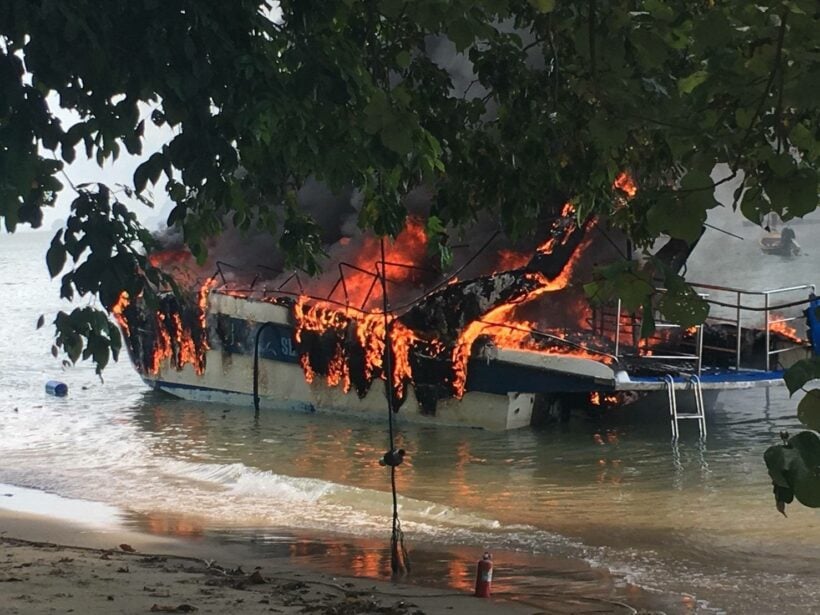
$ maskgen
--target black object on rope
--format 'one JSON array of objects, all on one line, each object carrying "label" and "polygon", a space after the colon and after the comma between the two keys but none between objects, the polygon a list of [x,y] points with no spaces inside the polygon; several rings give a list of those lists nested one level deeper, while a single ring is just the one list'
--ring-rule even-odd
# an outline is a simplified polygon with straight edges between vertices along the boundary
[{"label": "black object on rope", "polygon": [[396,479],[396,468],[401,462],[404,456],[404,449],[395,449],[394,434],[394,416],[395,393],[393,380],[392,357],[392,349],[390,333],[390,321],[388,313],[388,298],[386,274],[386,263],[384,239],[382,236],[380,243],[381,257],[381,282],[383,298],[383,310],[385,337],[383,361],[386,385],[388,416],[389,440],[389,448],[382,460],[384,465],[390,465],[393,513],[392,518],[391,549],[391,570],[394,575],[404,574],[410,571],[410,564],[408,554],[404,544],[404,538],[398,514],[398,509]]}]

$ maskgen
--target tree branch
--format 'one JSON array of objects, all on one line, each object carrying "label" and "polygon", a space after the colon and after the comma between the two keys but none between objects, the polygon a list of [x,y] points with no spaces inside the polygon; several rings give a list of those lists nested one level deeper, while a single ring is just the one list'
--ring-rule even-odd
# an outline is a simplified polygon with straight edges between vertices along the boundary
[{"label": "tree branch", "polygon": [[754,114],[742,138],[738,148],[738,154],[732,166],[734,174],[737,174],[737,169],[743,156],[743,150],[751,135],[755,124],[761,115],[770,91],[780,67],[782,59],[782,52],[789,12],[789,9],[784,9],[781,15],[781,20],[779,28],[777,44],[773,66],[761,97]]},{"label": "tree branch", "polygon": [[595,29],[596,7],[596,0],[589,0],[588,29],[588,37],[590,60],[590,70],[592,79],[596,80],[596,50]]}]

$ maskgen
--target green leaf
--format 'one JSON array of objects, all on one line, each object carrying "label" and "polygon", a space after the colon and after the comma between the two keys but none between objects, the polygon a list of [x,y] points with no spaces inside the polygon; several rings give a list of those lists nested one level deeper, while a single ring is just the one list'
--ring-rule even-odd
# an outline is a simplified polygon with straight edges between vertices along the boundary
[{"label": "green leaf", "polygon": [[820,357],[812,357],[812,358],[800,360],[787,369],[783,377],[789,391],[792,395],[806,384],[815,379],[820,379]]},{"label": "green leaf", "polygon": [[789,138],[792,143],[799,148],[806,151],[813,156],[817,156],[820,151],[820,142],[814,135],[805,122],[795,124],[789,134]]},{"label": "green leaf", "polygon": [[808,391],[798,405],[797,414],[800,421],[811,429],[816,431],[820,431],[820,389],[813,389]]},{"label": "green leaf", "polygon": [[751,125],[755,117],[755,110],[751,108],[740,107],[735,110],[735,120],[739,128],[744,129],[748,129]]},{"label": "green leaf", "polygon": [[647,213],[646,221],[649,231],[654,234],[667,233],[672,237],[682,239],[691,243],[698,239],[702,232],[704,223],[707,217],[706,210],[713,207],[717,204],[711,190],[695,190],[687,193],[678,192],[661,196]]},{"label": "green leaf", "polygon": [[472,45],[475,39],[475,35],[470,22],[466,19],[458,19],[448,25],[447,32],[448,36],[456,46],[456,50],[460,52]]},{"label": "green leaf", "polygon": [[49,273],[52,278],[56,277],[62,270],[66,261],[66,249],[60,238],[62,231],[60,231],[55,236],[46,254],[46,261]]},{"label": "green leaf", "polygon": [[802,217],[809,213],[813,212],[818,206],[818,176],[816,171],[809,169],[801,169],[792,176],[790,184],[790,200],[788,206],[788,213],[794,216]]},{"label": "green leaf", "polygon": [[529,4],[539,12],[542,13],[549,13],[554,11],[556,2],[553,0],[528,0]]},{"label": "green leaf", "polygon": [[411,56],[407,51],[403,50],[398,53],[395,57],[395,62],[401,69],[405,69],[409,67],[411,62]]},{"label": "green leaf", "polygon": [[773,446],[766,450],[764,457],[770,476],[775,486],[792,492],[799,502],[806,506],[814,508],[820,507],[820,437],[817,433],[809,431],[803,431],[788,439],[787,444]]},{"label": "green leaf", "polygon": [[691,93],[694,89],[700,85],[708,78],[709,74],[706,70],[699,70],[683,78],[678,81],[678,92],[685,95]]},{"label": "green leaf", "polygon": [[413,148],[412,132],[407,125],[396,122],[385,126],[381,133],[381,139],[385,146],[402,156],[409,154]]},{"label": "green leaf", "polygon": [[683,190],[692,191],[703,191],[710,195],[714,192],[714,183],[710,175],[706,172],[701,170],[693,169],[688,172],[681,180],[681,186]]},{"label": "green leaf", "polygon": [[771,211],[771,206],[763,197],[761,189],[757,186],[751,186],[743,194],[740,204],[740,209],[745,218],[756,224],[760,224],[765,214]]},{"label": "green leaf", "polygon": [[426,224],[426,233],[429,235],[436,235],[443,234],[446,230],[444,225],[439,217],[433,215],[433,216],[428,217]]}]

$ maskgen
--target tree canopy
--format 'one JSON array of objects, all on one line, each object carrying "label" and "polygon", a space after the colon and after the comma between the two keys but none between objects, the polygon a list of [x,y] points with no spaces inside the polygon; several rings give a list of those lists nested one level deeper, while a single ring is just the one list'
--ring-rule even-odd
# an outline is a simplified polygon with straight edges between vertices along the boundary
[{"label": "tree canopy", "polygon": [[[80,186],[64,229],[55,236],[46,261],[53,277],[63,273],[62,296],[97,295],[108,309],[122,290],[149,291],[160,279],[143,255],[151,240],[128,206],[163,175],[174,207],[167,224],[178,227],[194,256],[205,258],[205,239],[220,232],[227,220],[240,229],[266,229],[277,236],[290,264],[315,273],[322,245],[315,221],[298,207],[294,194],[310,177],[337,191],[353,188],[363,195],[358,224],[379,234],[397,235],[406,219],[405,196],[424,185],[433,199],[427,232],[446,255],[444,227],[469,221],[481,211],[495,212],[510,236],[525,234],[539,214],[572,202],[580,218],[594,213],[628,234],[639,248],[663,235],[695,241],[714,201],[714,185],[741,178],[733,206],[755,223],[772,210],[786,220],[812,212],[818,204],[820,65],[816,0],[590,0],[570,3],[551,0],[199,0],[111,0],[103,6],[90,0],[6,0],[0,8],[0,216],[9,232],[22,223],[36,227],[60,190],[62,169],[79,155],[106,162],[123,152],[142,157],[130,187]],[[89,309],[58,318],[58,341],[75,361],[83,353],[103,364],[119,345],[118,333]],[[649,306],[651,292],[629,280],[646,274],[627,261],[606,272],[592,290],[624,294],[636,309]],[[174,131],[157,152],[143,149],[146,120]],[[613,182],[626,171],[639,187],[628,203],[615,197]],[[77,112],[79,120],[67,126],[53,114],[57,106]],[[724,177],[712,177],[717,163],[729,169]],[[668,308],[684,320],[688,309]]]}]

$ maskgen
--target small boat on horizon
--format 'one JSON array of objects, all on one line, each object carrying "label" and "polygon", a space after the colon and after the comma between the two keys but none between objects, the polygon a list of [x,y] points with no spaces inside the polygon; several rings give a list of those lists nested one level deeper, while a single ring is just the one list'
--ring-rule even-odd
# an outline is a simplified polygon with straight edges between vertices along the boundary
[{"label": "small boat on horizon", "polygon": [[762,251],[766,254],[770,254],[786,256],[795,256],[801,253],[801,247],[796,241],[796,236],[794,231],[790,227],[786,227],[781,231],[772,230],[760,238],[760,246]]}]

